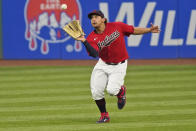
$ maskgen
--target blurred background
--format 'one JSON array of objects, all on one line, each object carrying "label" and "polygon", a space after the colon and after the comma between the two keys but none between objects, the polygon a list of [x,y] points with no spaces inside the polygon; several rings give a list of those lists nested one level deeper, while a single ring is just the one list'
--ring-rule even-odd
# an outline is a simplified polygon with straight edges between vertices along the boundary
[{"label": "blurred background", "polygon": [[[150,23],[161,26],[161,34],[149,34],[138,36],[132,36],[126,39],[127,49],[131,59],[165,59],[188,58],[196,58],[196,0],[117,0],[43,0],[1,0],[0,3],[1,8],[0,13],[0,59],[55,59],[70,60],[91,59],[87,54],[83,44],[69,37],[62,29],[63,26],[74,19],[80,20],[85,33],[88,35],[93,29],[88,18],[87,17],[88,13],[96,9],[103,11],[109,22],[120,21],[132,25],[142,27],[150,27]],[[60,9],[60,5],[64,3],[68,5],[66,10]]]}]

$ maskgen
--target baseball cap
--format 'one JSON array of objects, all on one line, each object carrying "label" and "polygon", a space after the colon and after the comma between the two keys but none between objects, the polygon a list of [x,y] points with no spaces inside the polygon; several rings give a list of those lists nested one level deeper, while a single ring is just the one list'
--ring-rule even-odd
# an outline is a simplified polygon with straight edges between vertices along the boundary
[{"label": "baseball cap", "polygon": [[103,19],[104,17],[104,13],[103,15],[102,11],[98,10],[96,10],[92,11],[92,12],[88,14],[88,18],[91,19],[92,15],[97,15],[102,17]]}]

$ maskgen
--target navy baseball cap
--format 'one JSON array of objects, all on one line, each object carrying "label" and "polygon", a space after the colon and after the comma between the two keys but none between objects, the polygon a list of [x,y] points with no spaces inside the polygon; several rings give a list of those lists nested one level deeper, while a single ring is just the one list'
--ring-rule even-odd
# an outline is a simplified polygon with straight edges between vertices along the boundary
[{"label": "navy baseball cap", "polygon": [[102,17],[103,19],[104,17],[104,13],[103,15],[102,11],[98,10],[96,10],[92,11],[92,12],[88,14],[88,18],[91,19],[92,17],[92,15],[97,15]]}]

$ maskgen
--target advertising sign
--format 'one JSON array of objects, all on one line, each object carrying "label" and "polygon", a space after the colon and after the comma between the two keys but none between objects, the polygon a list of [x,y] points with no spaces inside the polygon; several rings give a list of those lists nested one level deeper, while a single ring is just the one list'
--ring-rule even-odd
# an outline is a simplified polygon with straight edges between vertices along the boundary
[{"label": "advertising sign", "polygon": [[[128,52],[131,59],[151,59],[158,58],[156,59],[173,58],[196,58],[196,0],[117,0],[2,0],[3,49],[3,58],[6,59],[92,59],[87,53],[85,48],[81,42],[76,41],[62,30],[63,26],[73,20],[79,20],[86,35],[87,36],[93,29],[87,16],[90,11],[97,10],[101,10],[105,15],[109,22],[120,21],[136,27],[150,27],[150,23],[160,26],[161,32],[157,34],[132,35],[125,38]],[[60,8],[62,4],[67,4],[67,9],[63,10]]]}]

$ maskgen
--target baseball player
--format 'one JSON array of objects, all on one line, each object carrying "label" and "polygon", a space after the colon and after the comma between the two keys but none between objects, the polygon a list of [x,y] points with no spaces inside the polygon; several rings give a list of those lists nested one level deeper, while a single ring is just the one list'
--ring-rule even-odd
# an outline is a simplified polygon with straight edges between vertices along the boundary
[{"label": "baseball player", "polygon": [[88,17],[91,21],[92,26],[94,27],[94,31],[92,31],[86,39],[83,35],[76,40],[82,41],[89,55],[93,57],[100,57],[92,72],[90,84],[91,89],[92,97],[100,110],[101,116],[97,123],[105,123],[110,121],[109,115],[106,109],[106,102],[104,96],[104,94],[105,88],[109,94],[117,97],[117,105],[120,110],[125,106],[126,100],[126,88],[124,85],[124,79],[126,74],[128,55],[126,48],[125,40],[124,38],[125,36],[145,34],[146,33],[160,33],[159,27],[152,24],[150,28],[146,28],[134,27],[121,22],[115,22],[107,23],[107,20],[102,12],[98,10],[94,10],[94,11],[88,14]]}]

